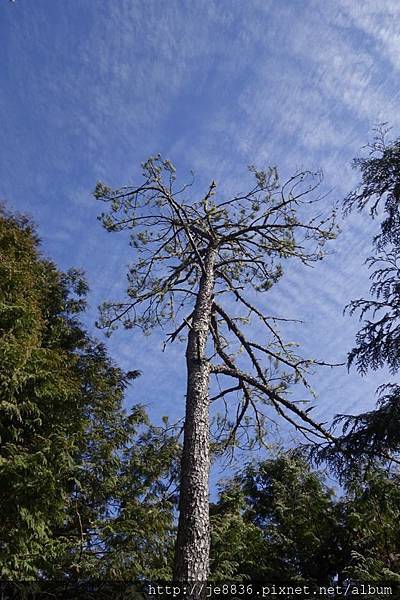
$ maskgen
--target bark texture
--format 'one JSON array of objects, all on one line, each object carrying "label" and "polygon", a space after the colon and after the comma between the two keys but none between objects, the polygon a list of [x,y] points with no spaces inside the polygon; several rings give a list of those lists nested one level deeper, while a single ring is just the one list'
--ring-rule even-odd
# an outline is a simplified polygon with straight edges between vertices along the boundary
[{"label": "bark texture", "polygon": [[[228,387],[213,397],[213,401],[227,397],[235,392],[236,421],[232,424],[228,418],[221,425],[217,438],[233,444],[243,438],[248,408],[254,413],[255,439],[262,443],[269,420],[269,406],[266,414],[264,397],[279,415],[310,441],[311,434],[319,444],[336,440],[307,410],[302,409],[283,392],[289,383],[301,382],[309,390],[306,376],[311,365],[325,363],[302,359],[282,338],[276,324],[283,319],[265,313],[247,293],[267,291],[282,275],[281,258],[292,258],[308,265],[322,258],[322,246],[336,235],[335,211],[328,211],[323,218],[310,215],[310,220],[300,218],[309,213],[309,206],[325,196],[318,191],[322,176],[308,171],[298,172],[282,185],[275,168],[259,171],[251,167],[256,180],[249,192],[226,199],[216,195],[216,183],[212,181],[205,195],[198,200],[182,201],[192,183],[176,186],[175,167],[158,154],[142,164],[144,180],[139,186],[127,186],[114,190],[100,182],[96,186],[95,197],[109,204],[109,210],[100,217],[107,231],[130,231],[132,246],[139,250],[128,274],[128,301],[105,304],[100,323],[111,332],[119,321],[127,328],[138,327],[145,332],[173,321],[177,305],[185,316],[175,331],[168,335],[167,341],[172,342],[188,327],[186,414],[181,468],[180,511],[174,570],[174,579],[193,583],[189,590],[195,589],[194,582],[207,580],[210,536],[208,498],[209,458],[209,379],[219,373]],[[255,321],[260,328],[258,339],[265,339],[264,344],[247,337],[248,329],[242,330],[237,320],[227,309],[223,293],[238,303],[234,313]],[[209,333],[212,346],[213,366],[207,359]],[[229,351],[230,347],[243,349],[239,360]],[[222,304],[215,302],[213,296],[216,286]],[[191,591],[186,600],[199,597]],[[197,293],[192,293],[196,281]]]},{"label": "bark texture", "polygon": [[209,571],[209,550],[210,542],[209,519],[209,401],[209,388],[210,368],[206,355],[206,347],[210,326],[213,297],[214,279],[215,249],[210,248],[204,260],[204,268],[200,282],[194,313],[189,333],[186,353],[187,381],[186,412],[181,470],[181,481],[179,507],[179,521],[175,555],[174,580],[194,582],[207,580]]}]

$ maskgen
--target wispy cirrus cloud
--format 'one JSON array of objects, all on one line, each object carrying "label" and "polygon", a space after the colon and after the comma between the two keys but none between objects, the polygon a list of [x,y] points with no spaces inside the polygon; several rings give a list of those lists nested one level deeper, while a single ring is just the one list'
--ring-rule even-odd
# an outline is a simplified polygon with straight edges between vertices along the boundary
[{"label": "wispy cirrus cloud", "polygon": [[[95,219],[100,209],[89,195],[99,177],[117,186],[133,181],[140,173],[139,163],[150,153],[161,151],[176,163],[180,174],[195,169],[198,188],[215,178],[226,194],[248,186],[247,164],[278,165],[284,178],[298,168],[324,168],[326,188],[333,188],[331,200],[340,200],[358,180],[349,163],[365,142],[375,122],[389,120],[396,130],[399,126],[398,100],[399,36],[396,26],[399,9],[396,1],[356,2],[352,0],[291,2],[218,0],[151,2],[102,0],[101,4],[77,0],[63,5],[39,0],[0,6],[1,23],[7,68],[0,75],[3,134],[6,141],[0,148],[1,195],[21,210],[31,212],[39,223],[45,249],[64,267],[73,264],[86,268],[92,287],[90,322],[94,322],[98,302],[119,296],[124,286],[124,274],[130,257],[125,240],[102,232]],[[293,266],[287,268],[287,275],[265,299],[265,309],[306,320],[305,327],[286,331],[302,344],[305,354],[336,361],[344,359],[353,342],[357,321],[342,318],[342,308],[353,298],[368,292],[368,274],[363,265],[375,226],[364,214],[342,222],[343,233],[331,246],[332,256],[312,270]],[[125,368],[143,368],[142,382],[133,395],[144,402],[151,401],[153,414],[180,413],[184,400],[184,379],[178,367],[181,347],[162,353],[162,336],[143,341],[138,333],[120,332],[111,340],[110,346]],[[374,376],[365,382],[344,370],[320,372],[312,381],[319,394],[318,416],[328,418],[336,412],[373,404]],[[149,367],[157,364],[157,378]]]}]

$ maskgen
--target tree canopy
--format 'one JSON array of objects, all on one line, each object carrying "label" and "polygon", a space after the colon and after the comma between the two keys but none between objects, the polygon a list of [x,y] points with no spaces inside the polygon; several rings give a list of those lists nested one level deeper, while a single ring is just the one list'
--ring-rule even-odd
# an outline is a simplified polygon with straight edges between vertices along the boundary
[{"label": "tree canopy", "polygon": [[[386,367],[392,376],[397,375],[400,364],[400,306],[399,302],[400,282],[399,262],[400,258],[400,140],[388,141],[387,136],[389,131],[384,125],[377,128],[373,142],[367,146],[368,156],[355,159],[353,166],[361,173],[361,182],[344,200],[345,211],[369,209],[371,216],[380,219],[379,231],[373,241],[374,254],[367,259],[367,264],[371,270],[371,297],[353,300],[347,308],[350,314],[359,314],[362,325],[356,337],[356,344],[348,356],[348,367],[354,366],[363,375],[369,370],[375,370]],[[400,387],[396,381],[389,382],[377,389],[378,399],[376,409],[357,415],[338,415],[334,424],[343,426],[343,434],[340,440],[341,452],[328,447],[320,456],[330,460],[341,474],[348,469],[379,461],[398,466],[400,445]]]},{"label": "tree canopy", "polygon": [[[255,292],[266,292],[283,276],[283,262],[287,259],[299,260],[304,265],[323,259],[325,243],[336,236],[335,210],[331,205],[317,206],[326,197],[320,189],[322,178],[321,172],[300,171],[285,182],[280,181],[276,167],[263,171],[249,167],[254,179],[249,190],[230,197],[218,195],[216,182],[212,181],[206,193],[198,199],[198,191],[191,191],[195,180],[179,185],[173,164],[158,155],[143,163],[142,184],[113,189],[99,181],[94,192],[95,197],[105,203],[108,210],[100,215],[100,220],[108,232],[129,231],[133,259],[129,267],[126,297],[122,300],[103,303],[100,325],[110,334],[120,323],[127,328],[138,328],[146,333],[155,327],[164,328],[170,322],[176,325],[175,331],[167,336],[166,343],[185,338],[185,333],[191,330],[195,303],[208,252],[212,248],[215,255],[213,259],[212,304],[209,328],[211,341],[209,353],[212,374],[223,382],[231,380],[233,384],[212,397],[212,401],[239,394],[240,400],[235,411],[219,421],[221,445],[247,436],[247,426],[241,431],[244,417],[253,414],[256,427],[262,432],[263,415],[261,406],[267,404],[300,430],[325,437],[327,433],[313,420],[311,415],[285,397],[285,390],[293,383],[302,383],[307,386],[306,371],[319,362],[314,359],[305,359],[297,354],[295,345],[284,341],[278,329],[280,322],[291,319],[264,312],[262,299]],[[252,323],[258,330],[254,339],[247,326]]]},{"label": "tree canopy", "polygon": [[[177,580],[196,581],[207,579],[209,546],[208,479],[210,464],[210,403],[223,400],[226,410],[218,420],[214,448],[225,449],[249,438],[249,420],[254,419],[256,441],[263,444],[266,424],[276,414],[308,437],[331,439],[330,434],[310,414],[311,407],[305,409],[289,399],[286,390],[290,384],[300,382],[308,388],[305,375],[314,361],[305,359],[293,351],[293,345],[284,342],[277,327],[282,316],[267,315],[256,295],[267,291],[282,275],[281,260],[292,259],[307,265],[323,258],[323,245],[335,235],[334,211],[325,208],[316,213],[310,209],[323,197],[318,190],[321,179],[320,173],[298,172],[285,183],[281,183],[275,168],[261,171],[251,167],[254,180],[249,190],[227,198],[217,193],[216,181],[212,181],[204,195],[199,197],[192,187],[193,183],[178,185],[173,164],[158,155],[143,163],[142,183],[113,190],[101,182],[97,184],[94,195],[110,209],[99,217],[109,232],[129,231],[134,252],[128,275],[128,286],[125,299],[104,304],[101,324],[111,332],[120,322],[127,328],[140,328],[143,332],[172,323],[175,330],[168,337],[169,342],[186,335],[186,368],[187,382],[181,474],[178,533],[176,546],[174,575]],[[258,332],[246,326],[253,320]],[[209,394],[212,382],[216,393]]]},{"label": "tree canopy", "polygon": [[100,576],[133,577],[149,574],[168,575],[168,556],[173,524],[173,466],[177,448],[175,439],[165,431],[150,425],[142,408],[135,406],[129,414],[123,408],[124,393],[128,383],[139,375],[138,371],[123,372],[109,357],[104,346],[89,337],[78,319],[85,306],[86,283],[77,270],[61,273],[53,263],[41,256],[38,239],[31,223],[23,217],[9,215],[3,210],[0,214],[0,484],[0,572],[3,578],[22,579]]},{"label": "tree canopy", "polygon": [[348,480],[344,490],[338,497],[328,485],[323,473],[312,470],[309,463],[299,450],[291,450],[269,459],[251,463],[222,487],[218,502],[211,506],[212,539],[211,552],[211,573],[216,580],[258,581],[277,581],[327,585],[342,584],[346,581],[371,582],[400,582],[400,532],[399,528],[400,492],[398,476],[389,475],[384,469],[370,469],[368,473]]}]

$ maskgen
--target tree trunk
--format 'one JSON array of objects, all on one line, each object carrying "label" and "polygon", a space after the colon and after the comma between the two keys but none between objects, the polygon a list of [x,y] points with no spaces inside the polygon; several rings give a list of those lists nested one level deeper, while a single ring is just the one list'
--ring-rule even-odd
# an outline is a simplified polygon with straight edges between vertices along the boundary
[{"label": "tree trunk", "polygon": [[209,332],[213,297],[214,279],[215,249],[210,248],[204,260],[204,271],[201,278],[191,325],[189,330],[186,354],[187,374],[187,388],[183,451],[181,463],[181,476],[178,531],[175,551],[174,580],[193,582],[207,580],[209,569],[209,548],[210,544],[209,515],[209,386],[210,367],[206,357],[206,346]]}]

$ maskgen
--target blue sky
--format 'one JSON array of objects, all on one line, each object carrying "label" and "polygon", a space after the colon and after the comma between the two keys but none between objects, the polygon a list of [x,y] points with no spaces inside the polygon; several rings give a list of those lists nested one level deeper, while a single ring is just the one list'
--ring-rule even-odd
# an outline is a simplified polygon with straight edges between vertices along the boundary
[{"label": "blue sky", "polygon": [[[299,168],[323,168],[331,200],[340,201],[358,180],[350,162],[369,138],[374,124],[388,120],[395,136],[399,134],[400,6],[397,0],[214,0],[15,0],[0,0],[0,112],[1,126],[0,163],[0,197],[13,209],[29,213],[38,225],[44,251],[64,269],[75,266],[85,269],[91,288],[88,323],[93,330],[97,303],[118,296],[130,256],[125,239],[103,232],[95,217],[101,209],[90,195],[98,179],[116,186],[136,181],[142,161],[158,151],[173,161],[183,177],[193,168],[199,187],[214,179],[227,191],[243,189],[248,164],[276,165],[284,178]],[[288,266],[286,278],[265,298],[271,311],[305,320],[304,326],[287,331],[288,336],[302,344],[304,355],[337,362],[344,360],[353,343],[358,320],[341,315],[345,304],[368,291],[368,273],[364,265],[376,225],[365,215],[354,215],[341,223],[342,233],[331,245],[329,257],[313,269]],[[117,332],[108,343],[113,355],[124,368],[143,370],[142,380],[129,393],[128,401],[145,402],[155,420],[164,414],[182,415],[184,396],[184,347],[179,345],[162,352],[162,336],[142,339],[140,332]],[[315,417],[326,421],[338,412],[356,412],[374,404],[374,389],[386,374],[373,374],[363,379],[343,368],[319,371],[311,380],[318,395]]]}]

